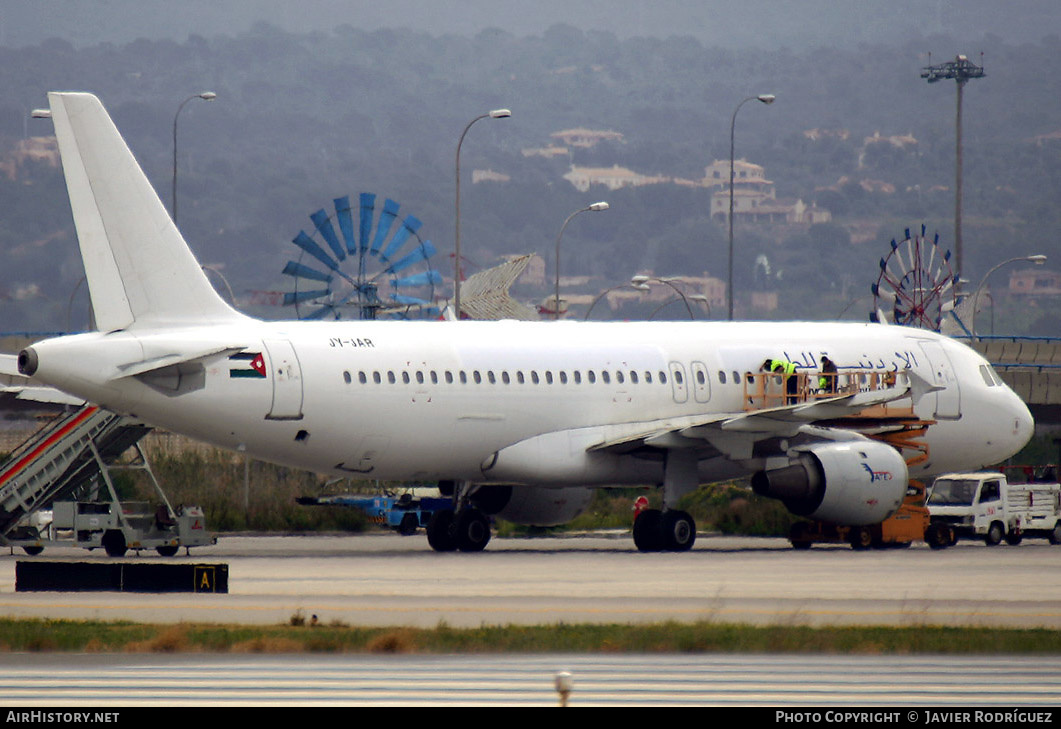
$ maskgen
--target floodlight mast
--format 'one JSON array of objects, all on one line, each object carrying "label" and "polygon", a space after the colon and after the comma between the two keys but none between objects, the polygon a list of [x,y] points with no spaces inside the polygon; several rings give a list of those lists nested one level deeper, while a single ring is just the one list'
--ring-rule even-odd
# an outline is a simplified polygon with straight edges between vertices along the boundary
[{"label": "floodlight mast", "polygon": [[985,77],[982,63],[978,66],[963,55],[957,55],[954,61],[923,67],[921,77],[932,83],[947,79],[954,79],[957,84],[956,139],[955,232],[954,231],[955,269],[956,278],[960,280],[963,273],[963,252],[961,223],[962,219],[963,174],[962,127],[963,88],[969,79]]}]

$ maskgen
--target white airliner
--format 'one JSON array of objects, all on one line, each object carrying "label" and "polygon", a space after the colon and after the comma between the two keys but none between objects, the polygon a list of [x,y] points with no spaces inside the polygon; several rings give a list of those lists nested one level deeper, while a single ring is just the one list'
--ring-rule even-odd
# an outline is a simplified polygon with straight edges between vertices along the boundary
[{"label": "white airliner", "polygon": [[[98,98],[86,93],[50,93],[49,98],[98,331],[37,342],[17,355],[18,371],[35,381],[169,430],[265,460],[333,475],[395,480],[436,480],[453,488],[454,509],[437,513],[427,531],[435,550],[480,551],[491,537],[487,514],[529,524],[562,524],[586,507],[593,487],[632,485],[662,486],[663,508],[644,511],[635,522],[635,543],[644,551],[689,549],[696,535],[693,519],[675,504],[700,483],[752,474],[755,491],[780,499],[795,513],[846,525],[876,524],[899,508],[909,477],[970,470],[999,462],[1018,451],[1033,434],[1028,409],[975,351],[928,331],[882,324],[690,322],[686,323],[259,321],[235,312],[216,294]],[[787,358],[815,380],[820,356],[829,356],[852,383],[889,373],[884,386],[750,408],[746,388],[767,358]],[[855,416],[871,407],[904,403],[921,419],[934,421],[925,435],[930,458],[910,469],[897,448],[865,435],[895,426]]]}]

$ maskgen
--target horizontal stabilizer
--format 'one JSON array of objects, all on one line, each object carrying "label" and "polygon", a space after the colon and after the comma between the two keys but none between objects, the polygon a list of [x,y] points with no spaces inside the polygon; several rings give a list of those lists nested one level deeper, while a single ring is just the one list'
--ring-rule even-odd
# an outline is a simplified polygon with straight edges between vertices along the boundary
[{"label": "horizontal stabilizer", "polygon": [[118,379],[145,374],[175,365],[197,362],[214,357],[225,356],[243,351],[247,347],[241,346],[223,346],[193,352],[179,353],[170,353],[135,362],[128,363],[118,366],[116,375],[110,379]]},{"label": "horizontal stabilizer", "polygon": [[84,400],[67,394],[54,388],[46,386],[0,386],[0,392],[7,393],[13,393],[17,399],[45,403],[79,406],[86,404]]}]

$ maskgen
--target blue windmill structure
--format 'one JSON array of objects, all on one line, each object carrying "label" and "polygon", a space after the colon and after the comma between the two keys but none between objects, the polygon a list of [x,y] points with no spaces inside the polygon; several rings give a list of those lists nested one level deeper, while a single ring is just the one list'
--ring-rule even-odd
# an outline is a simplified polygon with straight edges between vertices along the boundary
[{"label": "blue windmill structure", "polygon": [[430,266],[436,250],[429,240],[421,239],[418,232],[423,223],[411,214],[399,219],[399,203],[387,198],[377,216],[375,194],[361,193],[359,197],[358,220],[356,231],[349,196],[334,199],[334,214],[321,209],[309,216],[314,226],[313,232],[300,231],[292,241],[300,251],[298,259],[288,261],[281,273],[293,279],[294,291],[284,294],[283,305],[293,306],[298,319],[409,319],[437,317],[440,313],[434,302],[434,289],[442,283],[442,275]]}]

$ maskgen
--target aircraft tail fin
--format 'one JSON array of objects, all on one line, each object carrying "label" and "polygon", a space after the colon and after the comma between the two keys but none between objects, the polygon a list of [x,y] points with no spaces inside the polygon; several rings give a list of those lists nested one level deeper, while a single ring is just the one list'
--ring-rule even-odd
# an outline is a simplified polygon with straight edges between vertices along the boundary
[{"label": "aircraft tail fin", "polygon": [[226,304],[215,291],[99,99],[88,93],[52,92],[48,96],[97,327],[104,332],[145,325],[158,326],[233,321],[244,317]]}]

